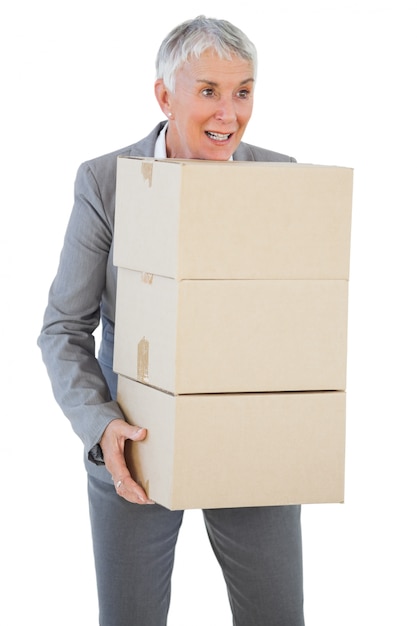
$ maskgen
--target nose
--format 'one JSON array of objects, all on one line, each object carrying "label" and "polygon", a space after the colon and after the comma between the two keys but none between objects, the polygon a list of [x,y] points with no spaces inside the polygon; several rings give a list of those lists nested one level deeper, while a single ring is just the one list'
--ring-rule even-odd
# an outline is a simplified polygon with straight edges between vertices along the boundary
[{"label": "nose", "polygon": [[218,104],[215,114],[215,119],[222,122],[226,124],[230,123],[236,120],[237,118],[235,103],[234,104],[233,98],[227,97],[222,97]]}]

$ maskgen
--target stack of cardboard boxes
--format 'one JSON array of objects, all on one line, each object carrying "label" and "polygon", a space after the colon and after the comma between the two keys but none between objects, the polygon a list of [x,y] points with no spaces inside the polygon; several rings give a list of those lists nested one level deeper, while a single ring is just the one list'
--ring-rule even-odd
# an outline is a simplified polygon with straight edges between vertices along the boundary
[{"label": "stack of cardboard boxes", "polygon": [[208,508],[344,501],[346,363],[349,260],[353,172],[350,168],[284,163],[183,161],[118,157],[114,260],[118,268],[114,368],[119,375],[118,400],[129,422],[148,428],[147,440],[128,445],[126,452],[131,473],[145,488],[150,498],[170,509]]}]

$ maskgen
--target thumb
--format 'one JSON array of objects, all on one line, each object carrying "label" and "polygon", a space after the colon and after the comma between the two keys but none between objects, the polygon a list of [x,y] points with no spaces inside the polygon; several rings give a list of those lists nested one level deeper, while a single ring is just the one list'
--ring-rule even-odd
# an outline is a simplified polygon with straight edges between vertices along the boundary
[{"label": "thumb", "polygon": [[132,425],[131,430],[132,428],[131,433],[126,437],[133,441],[141,441],[145,439],[147,435],[147,429],[146,429],[142,427],[133,427]]}]

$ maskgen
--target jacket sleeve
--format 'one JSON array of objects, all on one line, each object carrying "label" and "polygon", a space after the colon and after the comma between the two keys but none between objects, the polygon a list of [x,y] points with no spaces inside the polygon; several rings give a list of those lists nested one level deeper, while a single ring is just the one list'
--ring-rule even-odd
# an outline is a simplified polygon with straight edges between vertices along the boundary
[{"label": "jacket sleeve", "polygon": [[102,296],[106,289],[106,275],[113,234],[113,223],[108,207],[104,206],[101,190],[90,164],[84,163],[78,170],[75,185],[75,200],[65,236],[57,273],[50,289],[48,302],[38,343],[52,386],[55,398],[64,413],[69,419],[74,430],[82,440],[89,459],[98,464],[104,463],[98,443],[108,423],[116,418],[123,418],[122,412],[116,401],[112,400],[106,381],[96,358],[94,332],[99,325]]}]

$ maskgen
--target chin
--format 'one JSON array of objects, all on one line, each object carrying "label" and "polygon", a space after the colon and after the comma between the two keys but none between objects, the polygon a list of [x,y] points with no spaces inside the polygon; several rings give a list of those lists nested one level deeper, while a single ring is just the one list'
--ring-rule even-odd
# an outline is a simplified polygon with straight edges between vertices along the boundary
[{"label": "chin", "polygon": [[208,151],[202,158],[206,160],[212,160],[225,161],[229,160],[234,151],[235,150],[231,151],[230,149],[222,149],[218,150],[214,149],[215,150]]}]

